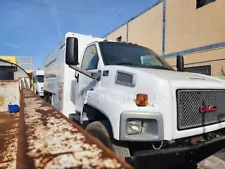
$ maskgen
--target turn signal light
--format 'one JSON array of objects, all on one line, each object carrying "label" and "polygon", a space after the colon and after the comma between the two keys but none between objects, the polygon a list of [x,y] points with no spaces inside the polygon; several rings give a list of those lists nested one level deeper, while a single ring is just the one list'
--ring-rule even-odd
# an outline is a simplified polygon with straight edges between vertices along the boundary
[{"label": "turn signal light", "polygon": [[139,106],[146,106],[148,103],[148,95],[146,94],[137,94],[136,99],[136,104]]}]

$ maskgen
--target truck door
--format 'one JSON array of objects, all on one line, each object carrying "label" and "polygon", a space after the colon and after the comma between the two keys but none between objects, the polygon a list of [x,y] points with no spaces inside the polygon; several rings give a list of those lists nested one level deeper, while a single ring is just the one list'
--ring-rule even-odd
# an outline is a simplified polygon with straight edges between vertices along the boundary
[{"label": "truck door", "polygon": [[[96,80],[94,80],[76,71],[75,75],[76,77],[77,84],[75,94],[75,103],[76,113],[81,113],[81,117],[82,116],[83,106],[86,92],[90,89],[94,87],[96,84]],[[99,56],[97,52],[97,48],[95,44],[86,48],[85,53],[84,51],[83,59],[81,64],[81,68],[86,70],[89,72],[93,73],[98,71]]]}]

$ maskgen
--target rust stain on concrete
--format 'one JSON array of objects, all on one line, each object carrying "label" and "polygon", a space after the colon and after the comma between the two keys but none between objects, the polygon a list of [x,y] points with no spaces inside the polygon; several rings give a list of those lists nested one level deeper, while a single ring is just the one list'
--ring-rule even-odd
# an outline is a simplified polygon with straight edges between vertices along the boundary
[{"label": "rust stain on concrete", "polygon": [[0,86],[7,85],[13,83],[18,82],[18,80],[0,80]]},{"label": "rust stain on concrete", "polygon": [[2,96],[0,96],[0,106],[3,106],[4,104],[4,97]]}]

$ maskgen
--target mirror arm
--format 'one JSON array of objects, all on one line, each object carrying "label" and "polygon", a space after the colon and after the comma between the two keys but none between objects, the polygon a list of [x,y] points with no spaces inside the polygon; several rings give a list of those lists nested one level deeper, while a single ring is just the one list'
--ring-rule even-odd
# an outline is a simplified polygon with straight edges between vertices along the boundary
[{"label": "mirror arm", "polygon": [[77,67],[78,66],[69,65],[69,67],[77,71],[90,78],[96,80],[98,80],[98,77],[93,77],[93,76],[82,69]]}]

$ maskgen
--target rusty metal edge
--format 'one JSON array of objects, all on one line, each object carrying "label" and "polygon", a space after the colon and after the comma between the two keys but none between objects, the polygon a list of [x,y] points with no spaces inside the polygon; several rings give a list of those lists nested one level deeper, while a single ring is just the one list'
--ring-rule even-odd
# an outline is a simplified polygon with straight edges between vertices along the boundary
[{"label": "rusty metal edge", "polygon": [[20,91],[20,103],[19,120],[18,136],[17,151],[16,168],[19,169],[28,169],[27,157],[26,153],[27,143],[25,137],[26,132],[26,128],[24,118],[24,105],[25,107],[24,99],[22,91]]},{"label": "rusty metal edge", "polygon": [[107,147],[100,142],[93,138],[93,136],[86,131],[73,121],[72,120],[67,118],[64,114],[57,110],[57,112],[61,114],[66,120],[76,128],[78,129],[78,131],[85,135],[88,139],[89,140],[94,144],[98,145],[100,149],[102,149],[107,154],[117,160],[121,165],[127,169],[133,169],[132,167],[118,156],[115,154]]},{"label": "rusty metal edge", "polygon": [[88,132],[83,129],[77,124],[70,119],[67,118],[63,113],[56,109],[51,105],[38,96],[34,93],[28,89],[22,89],[21,92],[21,96],[20,105],[21,103],[19,122],[19,135],[18,144],[17,163],[17,169],[27,169],[29,168],[27,154],[26,156],[27,149],[23,149],[22,147],[27,148],[27,142],[25,139],[26,128],[24,118],[24,105],[25,107],[24,98],[24,94],[23,96],[24,91],[28,91],[34,96],[37,98],[42,99],[45,104],[46,105],[52,108],[58,113],[69,123],[80,132],[92,143],[98,145],[98,147],[104,151],[108,156],[113,158],[119,162],[125,169],[133,169],[130,165],[123,160],[100,142],[93,138]]}]

